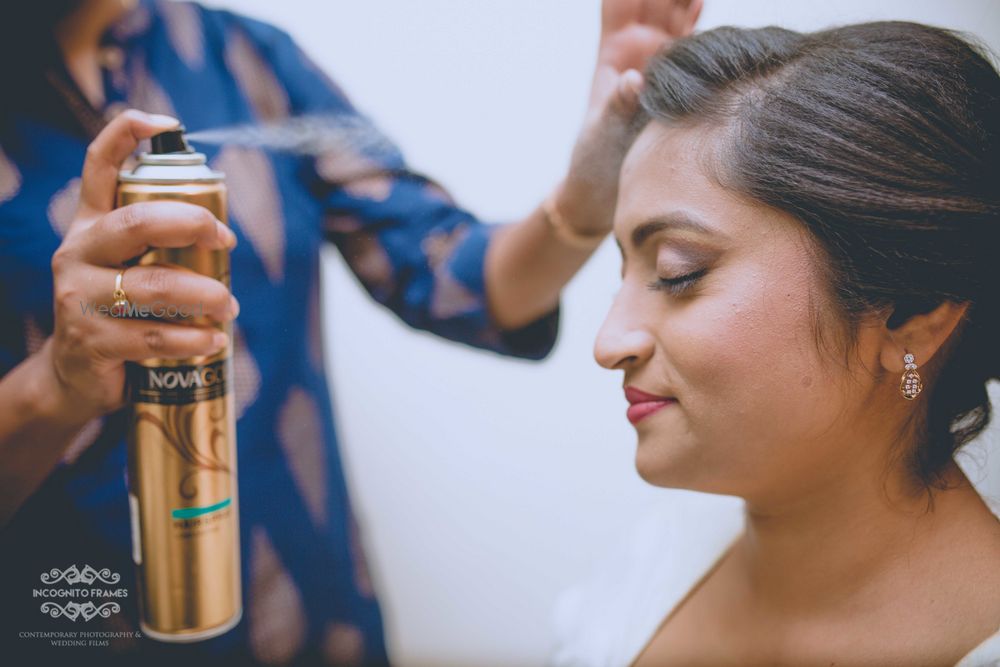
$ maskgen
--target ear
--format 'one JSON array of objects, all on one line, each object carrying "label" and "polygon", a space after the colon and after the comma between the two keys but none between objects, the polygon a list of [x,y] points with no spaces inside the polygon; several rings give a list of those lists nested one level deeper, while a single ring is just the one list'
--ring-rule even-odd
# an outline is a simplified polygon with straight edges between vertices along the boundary
[{"label": "ear", "polygon": [[883,324],[885,337],[880,356],[880,363],[888,371],[900,373],[904,370],[904,354],[913,354],[915,363],[919,366],[927,365],[942,348],[965,317],[969,304],[945,301],[928,311],[913,315],[900,325],[890,329],[887,324]]}]

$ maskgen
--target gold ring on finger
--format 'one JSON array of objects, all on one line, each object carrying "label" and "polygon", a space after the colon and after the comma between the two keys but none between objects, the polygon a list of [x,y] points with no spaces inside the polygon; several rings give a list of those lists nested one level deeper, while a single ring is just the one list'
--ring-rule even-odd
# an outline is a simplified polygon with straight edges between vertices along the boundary
[{"label": "gold ring on finger", "polygon": [[111,314],[116,317],[125,315],[129,307],[129,303],[127,295],[123,287],[123,276],[128,267],[124,267],[118,271],[116,275]]}]

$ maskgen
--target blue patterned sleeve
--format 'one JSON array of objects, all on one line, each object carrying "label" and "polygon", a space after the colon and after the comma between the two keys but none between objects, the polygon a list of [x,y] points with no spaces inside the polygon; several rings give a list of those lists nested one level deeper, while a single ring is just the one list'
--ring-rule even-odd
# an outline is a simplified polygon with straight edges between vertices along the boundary
[{"label": "blue patterned sleeve", "polygon": [[484,223],[458,206],[438,184],[408,168],[400,152],[350,102],[345,94],[299,49],[288,35],[270,25],[236,16],[237,25],[260,52],[287,93],[290,114],[312,118],[320,131],[311,137],[317,157],[306,162],[303,175],[324,209],[323,236],[337,245],[352,270],[367,291],[409,325],[469,345],[506,355],[532,359],[544,359],[554,346],[560,315],[559,306],[520,330],[500,330],[487,310],[484,274],[485,254],[491,238],[501,226]]}]

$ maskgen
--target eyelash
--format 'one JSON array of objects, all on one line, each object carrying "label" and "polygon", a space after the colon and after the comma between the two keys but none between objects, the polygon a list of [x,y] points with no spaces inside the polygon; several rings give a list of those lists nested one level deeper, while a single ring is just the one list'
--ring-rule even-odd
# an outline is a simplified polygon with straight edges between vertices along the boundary
[{"label": "eyelash", "polygon": [[674,295],[680,294],[693,287],[695,283],[707,273],[707,269],[703,269],[672,278],[660,278],[647,284],[650,289],[656,291],[664,290]]}]

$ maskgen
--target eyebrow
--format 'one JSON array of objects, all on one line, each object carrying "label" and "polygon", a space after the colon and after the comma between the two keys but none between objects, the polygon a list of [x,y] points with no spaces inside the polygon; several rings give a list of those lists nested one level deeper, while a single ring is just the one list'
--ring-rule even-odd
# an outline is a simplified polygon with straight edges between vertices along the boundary
[{"label": "eyebrow", "polygon": [[680,211],[652,218],[634,228],[631,234],[631,245],[637,251],[648,238],[661,231],[667,230],[692,231],[701,235],[716,236],[720,234],[698,218],[688,213]]}]

